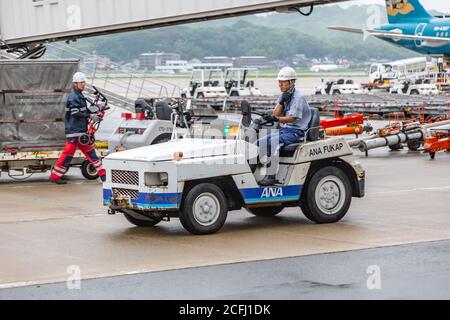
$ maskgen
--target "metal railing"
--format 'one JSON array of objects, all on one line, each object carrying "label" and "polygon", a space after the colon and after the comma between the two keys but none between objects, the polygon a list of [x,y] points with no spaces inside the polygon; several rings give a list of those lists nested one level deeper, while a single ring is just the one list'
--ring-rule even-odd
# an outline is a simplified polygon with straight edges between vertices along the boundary
[{"label": "metal railing", "polygon": [[[181,96],[182,89],[177,85],[165,80],[152,78],[150,74],[142,71],[130,70],[121,64],[113,62],[103,63],[98,56],[94,61],[92,68],[83,70],[87,75],[89,79],[89,84],[93,85],[106,91],[112,93],[112,92],[126,100],[134,100],[138,98],[173,98]],[[48,44],[49,49],[45,57],[62,59],[67,58],[76,58],[81,60],[92,55],[81,50],[61,43]]]}]

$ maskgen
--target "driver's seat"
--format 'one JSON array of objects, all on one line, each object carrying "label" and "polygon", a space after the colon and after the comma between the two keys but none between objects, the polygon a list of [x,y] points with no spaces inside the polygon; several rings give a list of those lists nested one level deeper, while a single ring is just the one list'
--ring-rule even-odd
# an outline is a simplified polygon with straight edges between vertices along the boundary
[{"label": "driver's seat", "polygon": [[[318,109],[316,108],[309,108],[311,109],[312,117],[309,125],[308,128],[306,140],[308,142],[313,142],[319,140],[320,136],[320,126],[321,122],[320,117],[320,113]],[[298,147],[302,145],[304,142],[303,140],[302,142],[285,146],[282,148],[280,156],[285,157],[292,157],[294,152],[296,151]]]},{"label": "driver's seat", "polygon": [[171,120],[171,118],[173,111],[167,103],[163,101],[160,101],[155,104],[156,113],[157,117],[158,120],[169,121]]}]

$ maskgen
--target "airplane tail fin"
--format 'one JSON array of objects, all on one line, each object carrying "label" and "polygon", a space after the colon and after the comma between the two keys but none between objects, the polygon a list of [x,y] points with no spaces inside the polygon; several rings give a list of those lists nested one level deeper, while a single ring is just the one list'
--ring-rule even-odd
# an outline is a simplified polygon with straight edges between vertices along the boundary
[{"label": "airplane tail fin", "polygon": [[408,19],[417,19],[415,20],[431,18],[433,16],[429,14],[422,5],[419,0],[386,0],[386,8],[387,12],[388,20],[390,24],[401,23]]}]

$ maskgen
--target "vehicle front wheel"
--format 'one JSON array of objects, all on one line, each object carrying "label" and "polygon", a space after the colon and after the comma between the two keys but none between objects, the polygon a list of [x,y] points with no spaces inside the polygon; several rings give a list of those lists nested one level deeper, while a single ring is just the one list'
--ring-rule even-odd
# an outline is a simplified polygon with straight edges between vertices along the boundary
[{"label": "vehicle front wheel", "polygon": [[225,195],[219,187],[213,184],[208,183],[204,183],[196,186],[189,191],[184,200],[183,206],[180,215],[180,220],[184,228],[191,233],[197,235],[207,235],[216,233],[224,226],[228,213],[228,208]]},{"label": "vehicle front wheel", "polygon": [[247,211],[252,214],[259,217],[266,217],[264,218],[272,217],[276,216],[284,210],[284,207],[280,206],[276,206],[274,207],[270,207],[252,208],[248,208]]},{"label": "vehicle front wheel", "polygon": [[153,227],[160,223],[163,219],[164,218],[152,218],[144,215],[136,211],[132,210],[127,211],[123,212],[124,215],[128,222],[138,227]]},{"label": "vehicle front wheel", "polygon": [[305,188],[300,201],[300,206],[303,212],[308,219],[316,223],[321,224],[335,223],[344,218],[350,208],[352,197],[352,190],[349,179],[345,173],[340,169],[335,167],[324,167],[316,172],[311,178]]}]

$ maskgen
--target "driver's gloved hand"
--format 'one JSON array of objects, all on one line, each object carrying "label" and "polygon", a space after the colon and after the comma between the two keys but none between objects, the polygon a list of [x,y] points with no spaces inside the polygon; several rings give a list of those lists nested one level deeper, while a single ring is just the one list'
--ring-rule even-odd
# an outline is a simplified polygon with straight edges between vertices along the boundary
[{"label": "driver's gloved hand", "polygon": [[279,122],[279,119],[278,118],[274,116],[269,114],[265,114],[264,116],[264,120],[267,122],[271,122],[269,123],[275,122]]}]

